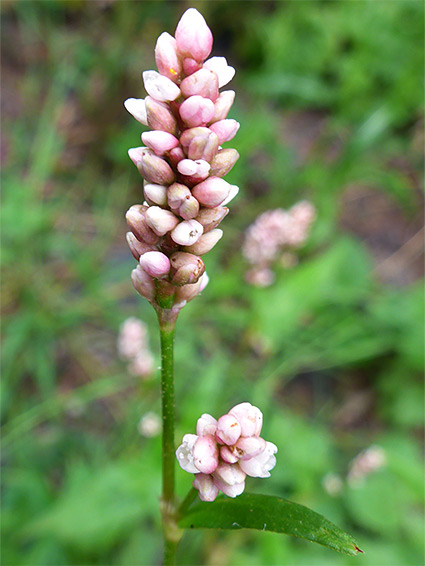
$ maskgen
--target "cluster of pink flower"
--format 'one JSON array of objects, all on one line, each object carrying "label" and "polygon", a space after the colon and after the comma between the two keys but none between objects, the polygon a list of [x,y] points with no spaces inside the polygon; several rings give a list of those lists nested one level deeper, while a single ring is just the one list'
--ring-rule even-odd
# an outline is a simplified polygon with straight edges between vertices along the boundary
[{"label": "cluster of pink flower", "polygon": [[[298,247],[305,241],[308,236],[311,225],[315,217],[315,209],[312,204],[307,201],[301,201],[287,211],[283,209],[276,209],[268,211],[259,216],[253,224],[247,229],[243,246],[243,255],[253,266],[246,274],[246,278],[249,283],[259,286],[269,286],[274,280],[274,274],[270,267],[284,249]],[[281,257],[283,265],[293,262],[293,258],[286,253]]]},{"label": "cluster of pink flower", "polygon": [[148,95],[145,99],[127,99],[124,106],[137,120],[153,130],[142,134],[143,147],[129,149],[129,156],[144,178],[144,204],[132,206],[127,213],[126,218],[131,231],[127,235],[128,244],[139,265],[132,273],[133,284],[137,291],[155,305],[158,287],[170,295],[174,294],[174,307],[179,308],[202,291],[208,281],[201,256],[211,250],[223,235],[217,227],[229,211],[225,205],[238,193],[238,188],[222,179],[232,168],[240,155],[234,148],[223,149],[220,145],[234,138],[240,123],[226,117],[235,98],[235,91],[218,91],[233,78],[235,72],[223,56],[207,59],[212,49],[213,37],[202,15],[192,7],[186,11],[178,23],[174,37],[164,31],[156,42],[155,57],[158,71],[150,70],[143,73],[144,85]]},{"label": "cluster of pink flower", "polygon": [[120,328],[117,343],[118,351],[119,355],[124,361],[128,362],[128,369],[131,374],[138,376],[145,377],[152,374],[154,367],[154,359],[149,349],[148,338],[148,333],[146,325],[140,320],[134,317],[130,317],[123,322]]},{"label": "cluster of pink flower", "polygon": [[183,438],[183,444],[177,449],[176,456],[182,469],[196,475],[193,485],[198,491],[202,501],[214,501],[220,490],[229,497],[236,497],[244,491],[246,476],[265,478],[270,476],[270,470],[277,464],[274,454],[278,451],[276,446],[260,437],[263,418],[261,411],[247,402],[235,406],[228,413],[217,420],[208,414],[203,414],[197,422],[196,434],[186,434]]}]

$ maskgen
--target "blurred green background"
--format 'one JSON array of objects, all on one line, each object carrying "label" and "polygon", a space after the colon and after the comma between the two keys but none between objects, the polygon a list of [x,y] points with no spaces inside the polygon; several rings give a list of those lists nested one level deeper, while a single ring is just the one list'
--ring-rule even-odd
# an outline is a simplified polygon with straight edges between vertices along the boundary
[{"label": "blurred green background", "polygon": [[[142,199],[142,181],[127,155],[127,148],[140,145],[141,126],[126,113],[121,102],[128,97],[145,97],[139,73],[154,66],[153,50],[157,36],[165,30],[171,33],[186,7],[198,7],[216,36],[213,55],[224,55],[238,72],[230,86],[238,93],[231,115],[242,123],[233,143],[242,156],[228,179],[242,189],[223,225],[224,239],[205,259],[211,280],[205,292],[182,311],[178,324],[176,359],[178,424],[176,441],[191,431],[202,411],[218,416],[243,399],[260,406],[265,416],[264,437],[279,445],[278,464],[269,480],[248,480],[248,491],[279,495],[310,506],[355,535],[366,554],[353,559],[289,537],[255,532],[190,532],[184,536],[179,555],[180,564],[237,565],[327,565],[402,566],[423,564],[423,295],[422,291],[423,9],[422,1],[296,1],[135,2],[122,1],[2,1],[2,166],[3,452],[2,565],[152,565],[160,562],[161,546],[158,500],[160,489],[160,438],[145,438],[137,431],[140,418],[149,411],[159,412],[158,372],[147,381],[131,375],[116,353],[118,327],[128,316],[138,316],[150,326],[150,342],[158,365],[159,346],[154,311],[134,292],[128,275],[135,264],[125,244],[125,210]],[[247,266],[240,252],[245,228],[261,213],[271,208],[288,207],[306,197],[318,210],[311,236],[299,253],[299,263],[291,269],[277,268],[276,283],[266,289],[249,286],[243,279]],[[380,466],[356,482],[348,481],[354,458],[373,445],[384,455]],[[185,495],[192,477],[177,470],[179,495]]]}]

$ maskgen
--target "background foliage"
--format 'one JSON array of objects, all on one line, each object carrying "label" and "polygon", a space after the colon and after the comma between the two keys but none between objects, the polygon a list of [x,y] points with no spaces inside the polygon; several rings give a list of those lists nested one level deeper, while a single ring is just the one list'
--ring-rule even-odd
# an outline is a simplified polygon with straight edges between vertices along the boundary
[{"label": "background foliage", "polygon": [[[242,189],[224,225],[225,237],[206,260],[211,282],[204,294],[182,311],[178,325],[177,362],[178,439],[193,428],[202,411],[217,415],[244,399],[257,404],[265,414],[265,437],[279,445],[278,465],[268,481],[249,480],[249,491],[280,495],[311,507],[353,533],[368,553],[356,559],[366,566],[415,566],[423,563],[423,475],[421,449],[423,418],[423,339],[421,158],[423,141],[423,5],[422,1],[193,2],[206,18],[215,35],[214,55],[225,55],[238,71],[233,84],[238,99],[231,115],[243,124],[234,143],[242,157],[228,179]],[[127,148],[137,146],[141,128],[122,108],[122,99],[144,95],[139,72],[153,67],[153,44],[163,29],[172,32],[187,2],[129,2],[121,0],[9,1],[2,2],[2,44],[3,288],[3,469],[2,564],[7,565],[149,565],[159,563],[159,438],[144,438],[137,433],[139,418],[149,410],[159,411],[158,377],[145,381],[130,375],[115,353],[118,327],[127,316],[138,315],[152,328],[151,345],[159,359],[154,312],[133,292],[128,275],[134,263],[124,243],[124,213],[131,204],[141,201],[141,180],[127,156]],[[288,207],[304,197],[312,201],[319,211],[313,232],[294,269],[278,268],[276,283],[269,288],[253,288],[244,282],[245,263],[240,253],[244,230],[257,215],[272,207]],[[179,555],[182,564],[264,564],[343,565],[355,560],[281,535],[243,531],[186,534]],[[352,458],[372,444],[385,450],[386,464],[356,484],[346,481]],[[179,493],[183,496],[190,484],[189,474],[178,473]]]}]

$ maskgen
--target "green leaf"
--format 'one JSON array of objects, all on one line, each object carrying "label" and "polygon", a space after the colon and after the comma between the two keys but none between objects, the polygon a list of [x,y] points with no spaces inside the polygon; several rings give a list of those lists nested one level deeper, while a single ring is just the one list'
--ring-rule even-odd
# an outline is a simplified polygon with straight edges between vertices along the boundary
[{"label": "green leaf", "polygon": [[354,539],[322,516],[304,506],[273,496],[254,494],[243,494],[235,499],[221,498],[212,503],[199,503],[189,509],[179,521],[179,526],[183,528],[203,528],[234,529],[248,528],[281,533],[303,538],[352,556],[362,553]]}]

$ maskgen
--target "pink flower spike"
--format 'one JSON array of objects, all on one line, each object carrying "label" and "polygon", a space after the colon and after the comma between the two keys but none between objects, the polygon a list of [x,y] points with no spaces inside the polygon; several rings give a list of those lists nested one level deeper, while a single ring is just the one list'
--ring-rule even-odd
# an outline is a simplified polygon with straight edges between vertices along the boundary
[{"label": "pink flower spike", "polygon": [[149,251],[142,255],[139,260],[139,263],[143,270],[153,277],[159,279],[163,278],[167,276],[170,270],[170,261],[168,257],[161,252],[157,251]]},{"label": "pink flower spike", "polygon": [[202,235],[203,231],[203,226],[195,220],[186,220],[181,222],[173,229],[171,233],[171,237],[175,243],[185,246],[191,245],[195,243]]},{"label": "pink flower spike", "polygon": [[209,414],[204,414],[198,419],[197,423],[196,432],[198,436],[209,435],[214,435],[216,431],[217,427],[217,420]]},{"label": "pink flower spike", "polygon": [[262,412],[256,407],[247,402],[245,402],[237,405],[230,410],[229,413],[237,418],[241,425],[241,436],[246,437],[255,436],[259,436],[261,432],[263,417]]},{"label": "pink flower spike", "polygon": [[218,488],[215,484],[213,478],[209,475],[200,473],[195,476],[193,483],[192,482],[193,487],[199,491],[199,496],[202,501],[213,502],[216,498],[219,492]]},{"label": "pink flower spike", "polygon": [[179,141],[176,137],[169,133],[164,131],[150,131],[142,133],[141,137],[142,141],[146,146],[150,148],[158,155],[162,155],[172,149],[179,145]]},{"label": "pink flower spike", "polygon": [[204,98],[198,95],[194,95],[186,99],[181,105],[179,111],[181,117],[188,127],[204,126],[212,120],[215,111],[214,104],[209,98]]},{"label": "pink flower spike", "polygon": [[199,201],[199,203],[208,208],[213,208],[222,204],[225,199],[229,196],[231,188],[230,184],[224,180],[218,177],[209,177],[209,178],[193,187],[192,192],[193,196]]},{"label": "pink flower spike", "polygon": [[240,436],[241,432],[241,426],[237,418],[229,414],[227,414],[219,418],[217,427],[216,436],[217,440],[222,444],[226,444],[232,446],[236,443]]},{"label": "pink flower spike", "polygon": [[270,476],[270,470],[273,469],[276,463],[276,458],[274,455],[278,449],[272,442],[266,442],[266,448],[258,455],[247,460],[240,460],[239,463],[241,470],[251,477],[256,477],[265,478]]},{"label": "pink flower spike", "polygon": [[235,74],[235,69],[227,64],[227,61],[225,57],[213,57],[204,62],[203,67],[208,69],[216,73],[218,77],[219,83],[219,88],[220,88],[228,84],[233,78]]},{"label": "pink flower spike", "polygon": [[175,36],[178,50],[181,54],[194,59],[199,62],[203,61],[207,58],[211,51],[213,42],[213,36],[205,21],[204,17],[194,8],[189,8],[182,16],[178,24],[175,32]]},{"label": "pink flower spike", "polygon": [[214,472],[218,465],[218,446],[212,435],[206,435],[198,438],[194,445],[193,452],[194,464],[201,473],[210,474]]},{"label": "pink flower spike", "polygon": [[190,434],[186,434],[183,438],[182,444],[179,447],[176,452],[176,456],[179,464],[182,469],[190,473],[198,474],[199,471],[194,464],[193,452],[193,448],[198,438],[196,435]]},{"label": "pink flower spike", "polygon": [[146,104],[144,99],[129,98],[123,103],[126,109],[135,119],[141,123],[146,126],[148,125],[147,119]]},{"label": "pink flower spike", "polygon": [[143,71],[143,78],[145,89],[149,95],[158,101],[163,102],[172,101],[179,97],[180,93],[180,89],[173,81],[153,70]]},{"label": "pink flower spike", "polygon": [[181,73],[182,67],[177,51],[177,44],[175,38],[166,32],[164,32],[158,37],[155,49],[155,59],[158,70],[160,74],[168,78],[174,82],[177,82]]},{"label": "pink flower spike", "polygon": [[220,145],[226,142],[231,140],[236,134],[240,126],[240,125],[236,120],[230,119],[225,119],[212,123],[209,129],[215,133],[218,137]]}]

